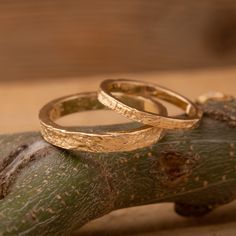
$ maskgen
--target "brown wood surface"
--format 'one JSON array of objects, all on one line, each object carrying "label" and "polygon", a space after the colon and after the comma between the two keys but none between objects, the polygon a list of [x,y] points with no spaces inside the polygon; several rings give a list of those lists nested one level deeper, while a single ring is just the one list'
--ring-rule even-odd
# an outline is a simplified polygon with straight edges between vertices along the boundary
[{"label": "brown wood surface", "polygon": [[203,1],[185,0],[178,1],[170,0],[149,1],[141,0],[122,0],[118,1],[112,0],[87,1],[81,0],[52,0],[42,1],[20,0],[0,1],[0,69],[1,73],[0,80],[56,78],[80,75],[147,71],[161,69],[177,69],[197,67],[215,67],[236,64],[236,2],[231,0],[207,0]]},{"label": "brown wood surface", "polygon": [[[90,77],[67,78],[57,81],[48,79],[40,82],[41,81],[6,83],[0,83],[0,97],[1,113],[0,132],[16,132],[36,130],[39,130],[38,114],[39,108],[52,99],[62,96],[74,93],[88,91],[96,91],[99,86],[99,82],[108,78],[118,78],[123,77],[133,79],[138,79],[157,83],[166,86],[183,94],[193,99],[197,98],[201,94],[210,91],[221,91],[229,94],[236,95],[236,69],[232,68],[227,69],[209,70],[202,70],[171,72],[135,74],[116,74],[109,76],[105,75]],[[111,112],[110,113],[98,112],[95,120],[93,116],[80,115],[71,117],[71,122],[78,122],[75,124],[97,124],[117,122],[123,119]],[[104,119],[104,114],[107,114],[107,119]]]},{"label": "brown wood surface", "polygon": [[235,214],[236,206],[236,202],[233,202],[223,207],[219,208],[212,213],[204,217],[198,219],[181,217],[176,214],[173,209],[173,204],[168,203],[137,207],[115,211],[99,219],[93,221],[89,223],[76,232],[73,236],[131,236],[129,235],[138,236],[173,236],[171,235],[180,236],[235,236],[236,232],[236,218]]}]

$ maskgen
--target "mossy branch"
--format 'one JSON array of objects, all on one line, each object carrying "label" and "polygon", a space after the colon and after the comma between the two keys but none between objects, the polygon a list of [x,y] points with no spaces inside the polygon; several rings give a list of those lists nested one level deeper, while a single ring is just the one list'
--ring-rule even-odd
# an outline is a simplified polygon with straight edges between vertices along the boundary
[{"label": "mossy branch", "polygon": [[236,107],[236,99],[228,98],[224,100],[209,100],[203,107],[205,114],[203,120],[199,128],[189,131],[177,131],[169,132],[162,141],[150,147],[130,152],[94,154],[90,153],[65,151],[54,147],[43,141],[39,133],[29,133],[6,135],[0,137],[0,194],[1,198],[0,205],[0,235],[68,235],[75,229],[89,221],[116,209],[145,204],[163,202],[175,202],[177,212],[183,215],[199,216],[208,212],[217,206],[231,201],[236,198],[236,127],[235,123]]}]

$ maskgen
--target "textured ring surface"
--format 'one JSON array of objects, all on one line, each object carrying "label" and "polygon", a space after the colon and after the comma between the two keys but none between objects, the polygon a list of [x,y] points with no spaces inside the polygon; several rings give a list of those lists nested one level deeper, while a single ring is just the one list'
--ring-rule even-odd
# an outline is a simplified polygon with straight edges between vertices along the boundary
[{"label": "textured ring surface", "polygon": [[[127,130],[107,132],[103,131],[99,132],[79,131],[77,129],[69,127],[63,127],[53,121],[63,116],[77,112],[101,109],[107,109],[98,101],[96,92],[89,92],[87,93],[81,93],[60,98],[53,101],[45,105],[39,112],[39,116],[41,127],[41,133],[45,140],[54,145],[62,148],[76,150],[94,152],[108,152],[129,151],[148,146],[158,141],[164,135],[163,129],[145,125]],[[130,104],[134,103],[139,105],[141,109],[145,110],[145,106],[149,106],[150,110],[166,115],[166,111],[165,107],[156,101],[149,98],[140,98],[138,100],[132,99],[128,99]]]},{"label": "textured ring surface", "polygon": [[[163,87],[155,84],[138,81],[123,79],[118,79],[116,80],[106,80],[102,82],[100,86],[100,90],[98,95],[98,99],[102,104],[124,116],[129,119],[149,125],[161,128],[168,129],[191,129],[196,127],[200,121],[202,116],[202,111],[198,109],[198,107],[188,99],[181,95],[173,91]],[[184,110],[187,116],[183,118],[172,117],[147,111],[143,111],[134,106],[128,105],[124,102],[119,99],[114,93],[118,93],[116,92],[130,95],[148,97],[154,98],[166,101]]]}]

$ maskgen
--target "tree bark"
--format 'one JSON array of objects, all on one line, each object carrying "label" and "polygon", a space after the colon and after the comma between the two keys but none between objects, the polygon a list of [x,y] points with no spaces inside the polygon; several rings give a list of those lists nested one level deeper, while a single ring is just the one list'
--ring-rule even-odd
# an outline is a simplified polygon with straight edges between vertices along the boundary
[{"label": "tree bark", "polygon": [[[1,136],[0,141],[1,158],[0,163],[0,194],[1,198],[0,205],[0,235],[68,235],[76,228],[115,209],[160,202],[175,202],[175,208],[178,213],[185,216],[200,216],[206,214],[216,207],[229,202],[236,198],[236,99],[228,97],[223,100],[211,99],[201,106],[204,111],[204,117],[199,128],[189,131],[171,131],[158,143],[150,147],[130,152],[92,154],[94,153],[66,151],[52,146],[44,141],[38,133],[29,133],[5,135]],[[111,127],[98,127],[95,129],[106,129]]]}]

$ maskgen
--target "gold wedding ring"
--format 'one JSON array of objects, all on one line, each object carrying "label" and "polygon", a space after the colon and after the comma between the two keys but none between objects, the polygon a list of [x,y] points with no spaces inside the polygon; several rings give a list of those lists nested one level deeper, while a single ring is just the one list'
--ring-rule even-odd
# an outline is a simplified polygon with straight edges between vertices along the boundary
[{"label": "gold wedding ring", "polygon": [[[60,98],[53,101],[45,105],[40,111],[39,116],[41,127],[41,133],[45,140],[54,145],[62,148],[76,150],[94,152],[108,152],[129,151],[148,146],[157,142],[162,137],[164,132],[162,128],[145,125],[140,126],[132,129],[119,131],[93,131],[86,131],[68,127],[64,127],[56,123],[55,120],[66,115],[78,112],[101,109],[107,109],[97,100],[97,92],[89,92],[87,93],[81,93]],[[143,95],[132,97],[132,95],[121,95],[117,92],[116,96],[120,101],[124,101],[130,105],[137,107],[144,112],[156,112],[166,117],[167,113],[165,107],[152,98],[145,98]],[[129,98],[124,99],[125,96]]]},{"label": "gold wedding ring", "polygon": [[[118,79],[116,80],[106,80],[101,83],[100,87],[100,91],[98,95],[98,99],[101,103],[107,107],[132,120],[145,124],[161,128],[168,129],[191,129],[197,126],[202,116],[202,113],[195,104],[183,96],[173,91],[155,84],[138,81],[123,79]],[[131,95],[155,98],[163,100],[175,105],[180,108],[184,110],[187,116],[183,118],[172,117],[165,115],[146,111],[142,111],[133,105],[131,106],[120,100],[114,93],[118,93]]]}]

